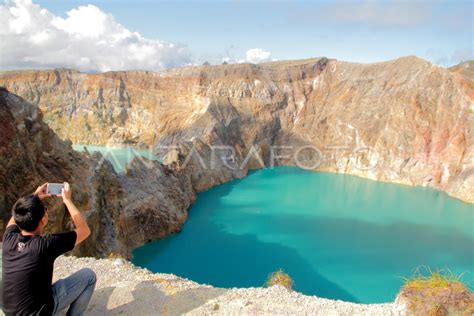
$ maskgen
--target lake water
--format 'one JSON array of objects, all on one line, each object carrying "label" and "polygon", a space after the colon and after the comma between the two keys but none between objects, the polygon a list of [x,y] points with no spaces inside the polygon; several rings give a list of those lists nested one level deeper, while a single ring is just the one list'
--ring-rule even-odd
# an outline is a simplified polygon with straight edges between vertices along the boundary
[{"label": "lake water", "polygon": [[129,147],[116,147],[100,146],[88,145],[76,144],[72,146],[74,150],[79,151],[84,151],[84,146],[91,154],[94,152],[100,152],[104,157],[106,159],[111,162],[116,172],[123,172],[126,166],[131,162],[133,158],[137,156],[146,158],[150,160],[158,160],[158,158],[154,155],[152,151],[148,150],[142,150],[136,149]]},{"label": "lake water", "polygon": [[295,280],[295,290],[304,293],[334,299],[365,303],[392,302],[403,283],[402,278],[412,275],[416,267],[448,268],[455,273],[466,272],[464,279],[474,285],[474,205],[451,198],[445,194],[431,189],[376,182],[348,175],[311,172],[291,167],[280,167],[251,172],[248,177],[230,182],[201,193],[189,212],[189,217],[181,232],[133,250],[133,263],[156,272],[173,273],[199,282],[219,287],[254,287],[263,285],[269,273],[281,268]]}]

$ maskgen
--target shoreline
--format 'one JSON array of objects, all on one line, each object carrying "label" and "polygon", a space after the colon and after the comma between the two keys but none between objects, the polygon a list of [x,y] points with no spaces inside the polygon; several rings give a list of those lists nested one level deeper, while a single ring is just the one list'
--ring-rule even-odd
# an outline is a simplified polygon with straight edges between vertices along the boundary
[{"label": "shoreline", "polygon": [[150,315],[155,314],[174,315],[178,314],[197,315],[286,315],[297,314],[326,315],[407,315],[406,305],[396,301],[391,303],[375,304],[359,304],[322,298],[315,296],[310,296],[287,290],[282,286],[245,288],[218,288],[208,285],[202,284],[171,274],[153,273],[146,269],[140,268],[122,259],[103,259],[67,257],[61,256],[56,261],[54,273],[54,280],[64,277],[83,267],[90,267],[95,271],[98,277],[98,283],[87,312],[88,315],[120,314]]},{"label": "shoreline", "polygon": [[[437,187],[421,184],[415,184],[411,182],[407,179],[376,179],[367,174],[361,173],[344,172],[327,168],[329,169],[307,169],[299,168],[303,170],[320,173],[331,173],[354,176],[364,179],[379,182],[393,184],[397,184],[405,186],[414,187],[428,188],[448,195],[448,196],[461,201],[465,203],[474,205],[474,197],[471,199],[469,199],[463,195],[454,195],[447,191]],[[123,150],[144,151],[149,151],[151,155],[156,157],[158,161],[159,157],[153,154],[153,151],[149,149],[136,148],[131,146],[116,144],[112,146],[107,145],[89,144],[72,144],[72,146],[84,146],[82,147],[93,146],[100,147]],[[262,168],[250,169],[247,171],[255,171],[263,169],[269,169],[277,167],[293,167],[298,168],[300,167],[290,164],[282,164],[280,165],[276,165],[273,167],[266,167]],[[209,188],[204,191],[212,189],[216,186],[225,183],[220,183]],[[76,152],[84,153],[84,150],[78,150],[73,148]],[[148,159],[147,157],[143,157],[141,158]],[[132,163],[130,161],[128,164]]]}]

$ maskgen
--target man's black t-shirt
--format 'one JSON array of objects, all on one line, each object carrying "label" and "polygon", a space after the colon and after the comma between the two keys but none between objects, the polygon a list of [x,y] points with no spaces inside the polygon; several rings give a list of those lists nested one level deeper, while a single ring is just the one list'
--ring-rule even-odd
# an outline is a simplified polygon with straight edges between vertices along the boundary
[{"label": "man's black t-shirt", "polygon": [[62,254],[73,249],[77,238],[75,231],[57,234],[28,236],[23,236],[17,225],[11,225],[7,227],[3,237],[3,247],[2,254],[3,310],[6,315],[51,315],[54,307],[54,301],[52,295],[52,278],[55,259]]}]

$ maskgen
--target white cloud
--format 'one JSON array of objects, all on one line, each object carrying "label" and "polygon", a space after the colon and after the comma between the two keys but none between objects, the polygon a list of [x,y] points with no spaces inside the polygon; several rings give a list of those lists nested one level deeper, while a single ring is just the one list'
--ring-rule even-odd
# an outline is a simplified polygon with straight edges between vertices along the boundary
[{"label": "white cloud", "polygon": [[245,61],[252,63],[257,63],[270,61],[270,57],[271,53],[260,48],[252,48],[254,49],[249,49],[246,53],[246,59]]},{"label": "white cloud", "polygon": [[236,58],[234,53],[230,54],[228,51],[225,57],[221,55],[217,58],[213,59],[213,58],[207,59],[213,64],[217,64],[225,62],[230,64],[235,63],[241,64],[242,63],[253,63],[255,64],[265,62],[275,61],[278,59],[271,58],[271,53],[260,48],[254,48],[247,50],[245,54],[245,58]]},{"label": "white cloud", "polygon": [[0,68],[4,70],[8,69],[65,67],[78,69],[84,71],[100,71],[138,69],[154,70],[191,64],[191,55],[187,47],[154,39],[143,38],[139,33],[130,31],[116,21],[112,15],[104,12],[94,5],[80,6],[67,12],[67,17],[63,18],[55,15],[28,0],[16,0],[0,6]]},{"label": "white cloud", "polygon": [[105,32],[109,30],[116,34],[120,34],[126,32],[126,36],[131,34],[126,30],[122,30],[120,25],[116,23],[111,15],[107,15],[94,5],[88,5],[86,6],[82,6],[77,9],[72,9],[67,13],[68,18],[64,19],[60,17],[55,17],[51,23],[56,28],[74,36],[81,37],[99,38],[102,36],[106,36]]}]

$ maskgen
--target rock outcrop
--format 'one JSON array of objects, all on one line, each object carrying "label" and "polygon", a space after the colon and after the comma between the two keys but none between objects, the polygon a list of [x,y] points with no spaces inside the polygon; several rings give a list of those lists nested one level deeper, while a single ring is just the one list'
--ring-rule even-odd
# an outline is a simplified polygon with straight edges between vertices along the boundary
[{"label": "rock outcrop", "polygon": [[[27,71],[4,72],[0,74],[0,84],[36,104],[43,110],[45,120],[58,135],[75,143],[94,144],[116,144],[152,148],[170,165],[187,167],[193,189],[199,191],[234,178],[245,176],[248,169],[277,164],[299,164],[311,169],[354,174],[376,180],[434,187],[465,201],[474,202],[474,104],[472,62],[447,70],[415,57],[405,57],[393,61],[371,64],[356,64],[324,58],[253,65],[247,64],[182,68],[161,72],[132,71],[85,74],[73,70]],[[190,153],[200,153],[187,159]],[[210,169],[211,161],[218,161]]]},{"label": "rock outcrop", "polygon": [[[98,153],[91,156],[73,151],[70,142],[61,140],[43,121],[43,114],[38,108],[20,97],[10,93],[4,88],[0,88],[0,121],[1,125],[0,150],[0,196],[1,234],[10,215],[11,207],[18,197],[34,192],[37,186],[45,182],[70,182],[73,188],[73,197],[76,205],[85,212],[88,222],[92,229],[92,236],[73,252],[78,255],[103,256],[114,253],[127,257],[130,256],[130,250],[152,239],[156,239],[179,231],[187,216],[187,209],[196,197],[189,178],[180,176],[178,172],[168,168],[159,162],[136,158],[132,163],[126,174],[116,174],[111,164]],[[48,203],[50,224],[46,227],[50,231],[59,231],[70,227],[70,222],[63,204],[56,198],[49,198]]]}]

